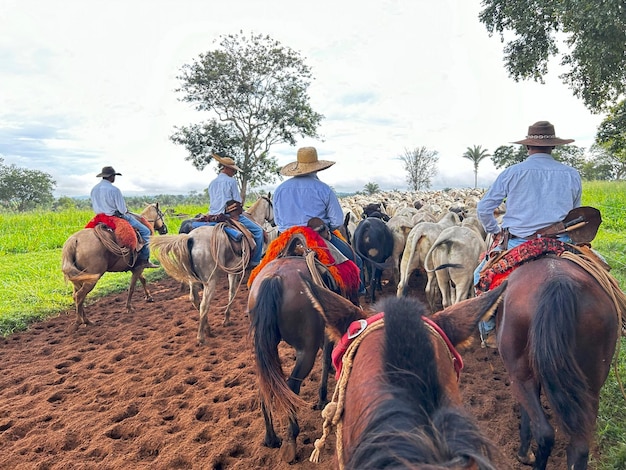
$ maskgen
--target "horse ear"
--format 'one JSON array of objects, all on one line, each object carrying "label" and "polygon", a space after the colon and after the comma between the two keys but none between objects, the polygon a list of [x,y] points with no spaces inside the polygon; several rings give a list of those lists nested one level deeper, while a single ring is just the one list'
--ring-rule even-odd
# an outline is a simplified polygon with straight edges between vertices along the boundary
[{"label": "horse ear", "polygon": [[270,199],[271,199],[271,192],[268,192],[267,198]]}]

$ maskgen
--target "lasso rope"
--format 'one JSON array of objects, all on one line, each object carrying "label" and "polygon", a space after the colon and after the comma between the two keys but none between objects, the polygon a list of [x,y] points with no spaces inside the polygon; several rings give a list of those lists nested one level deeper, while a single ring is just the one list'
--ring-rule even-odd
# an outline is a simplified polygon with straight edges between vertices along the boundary
[{"label": "lasso rope", "polygon": [[324,419],[322,436],[315,441],[313,450],[309,460],[315,463],[319,463],[320,459],[320,454],[324,447],[327,438],[333,427],[336,427],[337,451],[338,461],[340,470],[344,469],[345,465],[343,460],[342,419],[345,403],[345,393],[352,368],[355,355],[361,342],[371,333],[383,327],[384,327],[384,318],[370,324],[359,336],[354,339],[344,354],[342,361],[342,371],[339,380],[336,385],[331,402],[327,404],[322,412],[322,416]]},{"label": "lasso rope", "polygon": [[608,273],[593,257],[582,254],[575,254],[568,252],[563,252],[560,256],[575,263],[592,275],[611,298],[614,304],[617,313],[618,321],[618,331],[616,349],[613,362],[615,376],[623,396],[626,400],[626,394],[617,368],[621,342],[620,337],[626,335],[626,319],[623,313],[626,309],[626,296],[619,286],[615,278]]},{"label": "lasso rope", "polygon": [[120,246],[110,235],[110,231],[105,224],[98,224],[93,227],[94,233],[98,239],[104,246],[109,251],[116,256],[124,258],[130,255],[130,260],[127,264],[132,268],[135,264],[137,260],[137,256],[133,257],[132,254],[137,252],[128,248]]},{"label": "lasso rope", "polygon": [[[226,311],[230,308],[243,281],[245,271],[250,259],[250,254],[249,245],[245,236],[242,239],[242,253],[240,257],[235,251],[233,247],[227,238],[224,228],[226,224],[222,223],[218,223],[214,228],[214,232],[222,234],[222,237],[214,236],[210,238],[209,245],[210,251],[215,263],[215,267],[209,276],[209,280],[214,276],[218,268],[230,275],[239,275],[239,280],[235,294],[225,307]],[[220,248],[227,244],[228,249],[233,258],[237,260],[234,264],[226,265],[226,256],[220,256],[227,248],[220,252]]]}]

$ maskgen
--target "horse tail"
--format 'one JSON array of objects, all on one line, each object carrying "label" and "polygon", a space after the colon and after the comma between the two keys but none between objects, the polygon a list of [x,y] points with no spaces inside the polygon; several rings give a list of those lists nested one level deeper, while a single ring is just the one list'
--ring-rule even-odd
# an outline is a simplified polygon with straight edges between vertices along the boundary
[{"label": "horse tail", "polygon": [[416,310],[415,300],[403,298],[387,298],[382,303],[385,314],[385,373],[388,385],[382,392],[393,398],[382,400],[370,413],[370,419],[361,435],[361,439],[354,449],[346,469],[402,467],[427,463],[437,464],[473,460],[480,470],[496,470],[490,461],[494,446],[480,431],[474,422],[461,408],[447,406],[444,391],[437,374],[437,360],[429,331],[420,317],[426,312],[421,303]]},{"label": "horse tail", "polygon": [[88,273],[78,267],[76,263],[76,253],[78,244],[78,240],[75,236],[71,236],[64,244],[62,248],[62,259],[61,268],[66,281],[75,282],[91,282],[95,283],[101,276],[101,274]]},{"label": "horse tail", "polygon": [[178,235],[165,235],[158,237],[151,237],[149,244],[151,250],[169,276],[181,282],[202,282],[194,270],[191,255],[191,250],[193,246],[193,239],[187,234],[180,234]]},{"label": "horse tail", "polygon": [[568,434],[578,433],[582,430],[589,430],[594,424],[594,414],[592,410],[592,398],[587,386],[584,374],[578,365],[575,353],[576,345],[576,327],[578,323],[579,309],[577,308],[579,287],[574,281],[563,276],[559,276],[548,281],[540,292],[538,306],[531,323],[529,333],[529,353],[531,366],[541,383],[547,398]]},{"label": "horse tail", "polygon": [[288,387],[282,368],[277,346],[282,341],[278,323],[278,315],[280,311],[283,299],[283,287],[281,278],[277,275],[263,279],[259,287],[255,305],[249,313],[251,319],[250,332],[253,336],[254,349],[256,360],[257,377],[262,401],[270,412],[275,409],[279,412],[295,416],[297,404],[302,400]]}]

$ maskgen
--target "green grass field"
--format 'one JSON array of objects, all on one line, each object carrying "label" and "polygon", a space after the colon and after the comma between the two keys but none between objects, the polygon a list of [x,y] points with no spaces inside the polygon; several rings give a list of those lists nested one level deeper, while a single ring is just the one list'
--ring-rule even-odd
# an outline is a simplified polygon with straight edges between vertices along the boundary
[{"label": "green grass field", "polygon": [[[65,284],[60,268],[62,245],[69,236],[83,227],[92,217],[92,212],[71,210],[55,213],[0,214],[0,334],[5,336],[17,331],[27,329],[30,323],[73,309],[71,285]],[[583,203],[600,209],[604,221],[592,246],[607,259],[612,268],[612,273],[624,289],[626,282],[626,182],[592,182],[584,184]],[[603,389],[599,413],[596,438],[601,450],[602,458],[598,461],[590,461],[590,468],[601,470],[626,468],[626,398],[622,394],[618,378],[612,370]],[[130,273],[106,273],[88,297],[87,304],[102,296],[126,290],[130,281]],[[622,340],[618,362],[619,378],[626,377],[626,341]],[[176,206],[174,212],[194,215],[206,210],[206,206]],[[177,233],[182,219],[166,216],[169,233]],[[145,271],[146,278],[150,282],[166,276],[162,269]]]}]

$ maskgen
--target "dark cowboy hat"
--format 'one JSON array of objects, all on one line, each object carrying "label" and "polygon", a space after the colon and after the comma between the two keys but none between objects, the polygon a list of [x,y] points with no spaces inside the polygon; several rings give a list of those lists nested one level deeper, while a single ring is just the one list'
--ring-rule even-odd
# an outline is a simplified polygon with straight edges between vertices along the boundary
[{"label": "dark cowboy hat", "polygon": [[121,176],[122,174],[115,171],[115,169],[111,166],[105,166],[104,168],[103,166],[101,173],[95,176],[98,177],[109,177],[115,175],[119,175]]},{"label": "dark cowboy hat", "polygon": [[524,140],[517,141],[513,143],[531,146],[549,147],[554,146],[568,144],[574,142],[574,139],[563,139],[556,137],[554,125],[547,121],[539,121],[528,127],[528,134]]},{"label": "dark cowboy hat", "polygon": [[223,166],[242,172],[241,168],[238,167],[233,159],[229,157],[221,157],[216,154],[211,155]]},{"label": "dark cowboy hat", "polygon": [[297,155],[297,161],[287,164],[281,169],[280,174],[286,176],[293,176],[304,175],[326,169],[336,163],[334,161],[318,160],[317,150],[313,147],[303,147],[298,150]]}]

